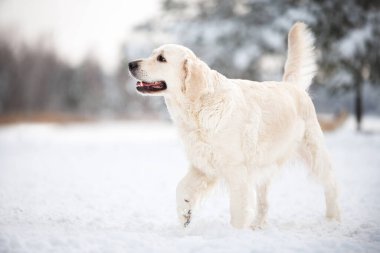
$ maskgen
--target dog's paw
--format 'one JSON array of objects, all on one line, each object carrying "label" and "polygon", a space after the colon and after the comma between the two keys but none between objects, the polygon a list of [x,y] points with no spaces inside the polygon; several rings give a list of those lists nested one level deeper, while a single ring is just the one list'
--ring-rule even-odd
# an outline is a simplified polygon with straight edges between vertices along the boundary
[{"label": "dog's paw", "polygon": [[191,220],[191,210],[188,210],[187,213],[186,212],[183,216],[186,221],[185,221],[183,225],[184,225],[185,228],[190,224]]},{"label": "dog's paw", "polygon": [[340,222],[340,210],[338,205],[336,203],[335,205],[331,205],[327,206],[326,211],[326,218],[331,221],[335,221]]},{"label": "dog's paw", "polygon": [[326,212],[326,216],[327,220],[332,221],[340,222],[341,220],[341,218],[339,210],[338,209],[330,212]]},{"label": "dog's paw", "polygon": [[191,208],[190,201],[186,199],[185,198],[182,202],[181,200],[179,204],[178,202],[177,211],[178,217],[180,221],[180,222],[185,228],[190,224],[192,216],[192,212]]},{"label": "dog's paw", "polygon": [[260,230],[265,228],[267,224],[266,219],[260,219],[262,220],[257,220],[250,225],[251,229],[256,230]]}]

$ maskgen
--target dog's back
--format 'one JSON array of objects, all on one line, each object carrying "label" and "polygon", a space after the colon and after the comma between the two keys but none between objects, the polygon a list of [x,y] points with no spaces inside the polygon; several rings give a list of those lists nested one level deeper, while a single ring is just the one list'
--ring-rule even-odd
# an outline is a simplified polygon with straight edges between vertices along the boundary
[{"label": "dog's back", "polygon": [[296,154],[303,139],[305,134],[305,127],[307,123],[314,120],[315,116],[315,111],[314,106],[307,92],[315,73],[316,69],[315,57],[313,43],[314,39],[304,23],[296,23],[289,32],[288,43],[288,57],[285,66],[285,70],[282,82],[256,82],[245,80],[231,80],[240,87],[244,96],[247,106],[251,111],[248,115],[252,113],[251,117],[260,122],[259,131],[257,142],[257,150],[254,162],[256,166],[265,166],[272,163],[281,164],[292,156]]}]

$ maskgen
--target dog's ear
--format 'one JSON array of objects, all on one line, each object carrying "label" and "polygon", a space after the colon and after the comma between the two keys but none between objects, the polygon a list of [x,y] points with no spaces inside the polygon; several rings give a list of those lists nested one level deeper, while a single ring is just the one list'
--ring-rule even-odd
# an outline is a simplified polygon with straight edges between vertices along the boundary
[{"label": "dog's ear", "polygon": [[203,95],[210,93],[213,89],[209,79],[210,71],[206,64],[199,60],[186,59],[184,63],[184,68],[185,76],[184,81],[183,92],[192,102],[199,98]]}]

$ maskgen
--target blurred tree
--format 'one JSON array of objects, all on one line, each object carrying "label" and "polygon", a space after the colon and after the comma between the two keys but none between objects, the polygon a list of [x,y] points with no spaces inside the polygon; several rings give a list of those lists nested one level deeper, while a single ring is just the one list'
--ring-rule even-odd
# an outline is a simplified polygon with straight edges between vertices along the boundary
[{"label": "blurred tree", "polygon": [[313,26],[316,34],[318,34],[317,47],[322,49],[323,52],[321,56],[320,63],[321,75],[324,81],[335,91],[339,89],[355,91],[355,105],[354,110],[357,122],[357,129],[361,130],[361,122],[363,111],[363,85],[367,84],[376,85],[380,84],[380,42],[380,2],[367,0],[361,1],[357,0],[335,1],[321,1],[313,0],[313,7],[312,12],[317,21]]},{"label": "blurred tree", "polygon": [[375,85],[380,84],[380,42],[380,14],[379,1],[339,0],[334,1],[306,0],[291,0],[281,1],[259,0],[215,0],[203,1],[163,0],[162,5],[162,15],[152,19],[136,29],[140,31],[149,33],[150,40],[161,44],[167,40],[153,39],[154,35],[162,39],[162,32],[174,36],[176,41],[191,48],[214,68],[230,77],[253,79],[254,80],[281,79],[283,62],[285,61],[286,35],[291,25],[297,21],[303,21],[308,24],[317,36],[316,45],[318,49],[320,71],[314,83],[321,83],[330,89],[332,93],[343,90],[350,91],[356,90],[356,103],[355,110],[359,128],[363,110],[361,92],[364,83]]},{"label": "blurred tree", "polygon": [[95,113],[100,111],[104,103],[103,99],[104,91],[104,75],[96,59],[89,55],[80,65],[76,70],[75,80],[74,81],[75,85],[70,94],[80,102],[79,107],[79,111],[84,114],[88,113],[94,115]]},{"label": "blurred tree", "polygon": [[[39,41],[34,45],[27,45],[7,39],[7,36],[0,33],[0,66],[0,114],[16,114],[29,115],[37,113],[66,113],[90,116],[100,115],[107,109],[107,105],[112,104],[114,98],[106,95],[110,93],[125,93],[119,86],[115,77],[111,75],[107,75],[101,68],[96,59],[90,55],[78,66],[72,66],[57,56],[44,40]],[[126,102],[115,105],[109,114],[114,114],[119,112],[125,110]],[[121,95],[120,101],[124,97]]]}]

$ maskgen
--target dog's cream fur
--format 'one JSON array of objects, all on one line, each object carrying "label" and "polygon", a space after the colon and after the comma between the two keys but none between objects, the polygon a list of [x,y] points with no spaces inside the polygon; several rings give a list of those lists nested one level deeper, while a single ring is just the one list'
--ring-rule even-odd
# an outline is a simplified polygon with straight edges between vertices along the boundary
[{"label": "dog's cream fur", "polygon": [[[325,146],[323,136],[312,101],[306,91],[312,80],[316,67],[313,46],[313,37],[303,23],[296,23],[290,30],[288,39],[289,47],[283,82],[257,82],[245,80],[229,79],[216,71],[211,69],[188,49],[178,45],[164,45],[154,51],[151,57],[139,61],[138,69],[131,72],[134,77],[145,82],[162,81],[167,82],[167,89],[153,94],[163,95],[172,118],[178,128],[185,147],[190,166],[188,173],[180,182],[177,188],[177,208],[180,221],[186,226],[190,221],[192,211],[201,198],[222,178],[229,187],[231,223],[235,228],[260,227],[265,223],[268,209],[267,192],[272,176],[284,162],[297,155],[307,163],[311,173],[324,186],[326,202],[326,214],[328,218],[339,220],[340,215],[337,200],[337,187],[328,155]],[[166,58],[166,62],[157,61],[158,54]]]}]

